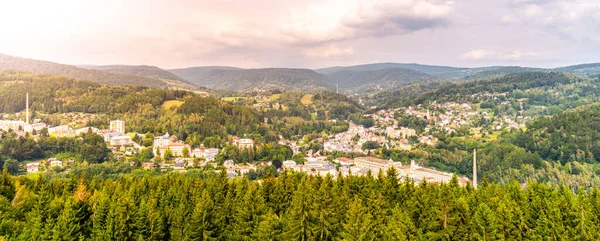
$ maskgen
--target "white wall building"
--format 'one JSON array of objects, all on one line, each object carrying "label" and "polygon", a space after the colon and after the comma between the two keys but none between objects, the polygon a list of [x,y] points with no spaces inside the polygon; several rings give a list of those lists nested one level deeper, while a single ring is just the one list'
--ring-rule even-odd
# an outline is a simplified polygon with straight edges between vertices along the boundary
[{"label": "white wall building", "polygon": [[125,121],[121,120],[114,120],[110,122],[110,129],[114,131],[119,133],[123,134],[127,133],[125,131]]}]

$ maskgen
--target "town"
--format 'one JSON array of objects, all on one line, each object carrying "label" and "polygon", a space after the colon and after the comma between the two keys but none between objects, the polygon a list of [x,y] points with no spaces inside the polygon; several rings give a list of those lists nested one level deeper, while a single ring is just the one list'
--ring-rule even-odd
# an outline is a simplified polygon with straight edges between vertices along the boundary
[{"label": "town", "polygon": [[[394,117],[394,113],[403,111],[407,114],[430,120],[437,120],[429,112],[423,113],[412,108],[387,111],[383,110],[376,113],[364,116],[372,119],[379,125],[367,128],[350,122],[347,131],[331,135],[328,140],[323,140],[323,149],[317,152],[311,150],[298,160],[286,160],[276,166],[279,172],[291,171],[323,176],[330,175],[334,178],[339,175],[346,176],[351,175],[360,176],[371,175],[375,177],[391,168],[395,168],[399,179],[406,180],[436,182],[449,182],[454,174],[422,167],[414,159],[408,165],[368,155],[371,149],[382,147],[394,149],[410,150],[412,145],[419,143],[435,145],[435,137],[428,135],[418,135],[425,132],[405,127],[398,127],[399,123]],[[152,146],[145,147],[133,139],[146,139],[145,134],[127,132],[125,120],[111,120],[108,130],[90,126],[74,129],[67,125],[50,126],[37,119],[30,122],[29,97],[27,93],[26,100],[25,120],[0,120],[0,131],[6,132],[15,131],[16,138],[28,136],[37,141],[42,133],[59,138],[72,138],[87,134],[95,134],[101,136],[117,160],[126,159],[150,147],[155,157],[153,162],[142,162],[140,168],[147,169],[171,170],[180,172],[190,168],[199,168],[210,166],[218,171],[219,164],[223,165],[229,177],[242,177],[262,166],[275,165],[272,161],[253,163],[236,163],[232,160],[216,161],[220,152],[218,148],[207,148],[202,144],[193,147],[167,132],[163,135],[153,137]],[[67,168],[75,162],[71,159],[63,160],[52,157],[47,160],[30,162],[24,166],[28,173],[36,173],[51,169],[70,170]],[[249,150],[254,148],[255,143],[253,139],[233,136],[228,144],[240,150]],[[292,149],[295,155],[302,155],[296,141],[287,140],[280,136],[279,145],[284,145]],[[454,120],[450,111],[438,118],[442,126],[449,126],[449,120]],[[340,157],[332,158],[332,153],[356,153],[361,156],[354,158]],[[458,179],[461,186],[470,183],[469,179],[463,176]],[[455,108],[454,104],[444,108]],[[459,117],[471,116],[473,114],[466,114]],[[461,121],[452,124],[460,125]],[[370,147],[368,143],[375,143]]]}]

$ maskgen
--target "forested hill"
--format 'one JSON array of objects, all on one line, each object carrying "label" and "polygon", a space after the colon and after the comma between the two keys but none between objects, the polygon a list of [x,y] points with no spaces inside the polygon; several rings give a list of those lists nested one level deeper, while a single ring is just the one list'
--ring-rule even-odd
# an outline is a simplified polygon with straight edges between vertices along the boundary
[{"label": "forested hill", "polygon": [[409,84],[418,81],[431,79],[436,77],[418,71],[400,68],[392,68],[388,69],[374,70],[362,71],[342,70],[328,74],[329,80],[334,84],[339,84],[340,90],[350,90],[353,92],[366,92],[379,90],[393,88]]},{"label": "forested hill", "polygon": [[[414,95],[405,96],[401,95],[390,95],[390,97],[382,101],[382,106],[396,106],[417,104],[433,102],[441,103],[449,101],[471,101],[476,97],[472,95],[482,95],[486,93],[517,93],[532,97],[532,102],[543,96],[550,98],[560,98],[565,96],[559,93],[554,97],[545,95],[542,91],[555,90],[561,92],[556,87],[566,86],[575,89],[578,96],[583,97],[590,95],[597,96],[596,90],[598,86],[595,79],[583,78],[574,75],[554,72],[531,72],[525,73],[513,74],[495,78],[461,83],[441,84],[435,89],[425,93]],[[567,99],[573,101],[573,96]]]},{"label": "forested hill", "polygon": [[334,90],[334,85],[328,82],[328,77],[311,70],[305,69],[272,68],[266,69],[242,69],[220,68],[209,68],[208,73],[202,69],[170,70],[173,73],[178,74],[190,82],[200,86],[205,86],[213,89],[228,90],[242,92],[247,92],[273,90],[291,90],[307,92],[318,92],[326,90]]},{"label": "forested hill", "polygon": [[579,75],[585,76],[589,76],[596,75],[600,74],[600,63],[591,63],[589,64],[585,64],[569,66],[562,67],[554,69],[554,71],[567,72]]},{"label": "forested hill", "polygon": [[[283,99],[278,103],[279,109],[269,108],[260,111],[253,107],[253,103],[233,103],[210,97],[202,97],[190,91],[157,89],[137,86],[106,86],[87,81],[76,80],[62,76],[12,71],[0,71],[0,113],[15,113],[25,109],[25,93],[29,93],[33,118],[40,118],[47,123],[53,125],[61,125],[60,113],[77,112],[96,114],[102,118],[96,125],[107,125],[111,118],[126,120],[128,130],[140,133],[149,133],[163,134],[168,131],[183,139],[194,138],[185,141],[192,144],[199,144],[209,137],[225,141],[231,135],[241,136],[248,135],[257,135],[256,139],[262,139],[269,142],[278,141],[280,135],[287,137],[329,131],[343,131],[347,124],[327,121],[334,119],[346,120],[351,115],[360,116],[361,109],[354,103],[343,96],[327,92],[315,94],[311,103],[302,104],[300,94],[292,101]],[[268,117],[270,125],[264,125],[264,117]],[[313,118],[312,113],[319,116]],[[284,98],[289,95],[284,93]]]},{"label": "forested hill", "polygon": [[211,76],[211,71],[216,70],[241,70],[240,68],[224,66],[202,66],[198,67],[194,67],[175,69],[169,69],[168,71],[173,74],[180,77],[188,82],[198,84],[202,83]]},{"label": "forested hill", "polygon": [[170,72],[154,66],[141,65],[137,66],[123,65],[105,65],[101,66],[80,66],[83,68],[91,69],[95,69],[107,72],[120,74],[133,75],[152,78],[161,79],[175,80],[184,81],[182,78]]},{"label": "forested hill", "polygon": [[140,76],[110,73],[98,70],[79,68],[71,65],[67,65],[44,61],[21,58],[0,54],[0,70],[15,70],[28,71],[37,73],[54,74],[62,75],[73,78],[83,80],[87,80],[102,84],[111,85],[123,85],[144,86],[156,88],[165,88],[169,85],[165,82],[157,79]]},{"label": "forested hill", "polygon": [[470,186],[460,187],[455,180],[449,184],[400,182],[394,172],[376,178],[351,176],[337,178],[314,176],[298,173],[283,174],[277,178],[270,176],[260,182],[252,182],[242,178],[228,180],[223,168],[219,174],[196,172],[181,174],[158,175],[156,171],[145,171],[123,175],[112,180],[100,178],[105,174],[79,176],[72,174],[68,177],[47,179],[41,177],[35,180],[24,177],[13,177],[4,172],[0,177],[0,236],[10,240],[59,240],[63,237],[84,240],[600,240],[600,232],[596,231],[600,223],[600,192],[598,188],[584,189],[575,193],[567,188],[555,188],[542,184],[531,183],[526,189],[515,183],[505,186],[490,184],[484,180],[476,191]]},{"label": "forested hill", "polygon": [[[531,72],[550,72],[550,70],[538,68],[531,68],[515,66],[510,66],[508,67],[503,67],[481,71],[468,76],[464,77],[464,79],[469,80],[477,80],[489,78],[499,77],[512,74]],[[559,70],[555,72],[560,72]]]},{"label": "forested hill", "polygon": [[596,103],[591,105],[564,112],[560,114],[550,117],[540,117],[528,123],[526,131],[522,133],[514,139],[515,144],[526,149],[536,153],[546,160],[554,160],[563,163],[576,161],[582,163],[600,163],[600,103]]}]

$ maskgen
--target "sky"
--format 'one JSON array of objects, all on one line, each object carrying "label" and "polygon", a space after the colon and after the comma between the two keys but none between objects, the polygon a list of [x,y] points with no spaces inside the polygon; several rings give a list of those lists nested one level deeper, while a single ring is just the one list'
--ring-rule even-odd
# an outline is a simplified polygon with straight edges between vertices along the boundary
[{"label": "sky", "polygon": [[583,63],[600,62],[600,0],[360,0],[211,0],[0,0],[0,53],[68,64],[104,64],[153,65],[165,68],[217,65],[257,68],[274,67],[319,68],[381,62],[415,63],[469,67],[500,65],[540,67],[553,67]]}]

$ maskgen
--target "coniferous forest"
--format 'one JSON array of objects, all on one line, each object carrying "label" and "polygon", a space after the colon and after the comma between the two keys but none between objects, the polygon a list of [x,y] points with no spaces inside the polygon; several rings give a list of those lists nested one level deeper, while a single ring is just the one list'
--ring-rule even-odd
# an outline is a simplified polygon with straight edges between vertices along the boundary
[{"label": "coniferous forest", "polygon": [[9,240],[599,240],[600,234],[597,229],[600,224],[600,190],[596,188],[585,190],[572,190],[565,187],[555,188],[543,184],[529,183],[526,189],[517,183],[501,186],[483,180],[478,189],[469,186],[460,187],[456,179],[447,184],[400,182],[394,168],[376,178],[372,176],[339,178],[334,181],[331,177],[312,176],[296,173],[285,173],[276,178],[269,175],[258,183],[244,179],[228,179],[224,173],[209,175],[197,173],[154,175],[151,170],[143,175],[126,175],[105,179],[90,175],[86,175],[34,180],[22,177],[14,177],[5,172],[0,177],[0,235]]}]

